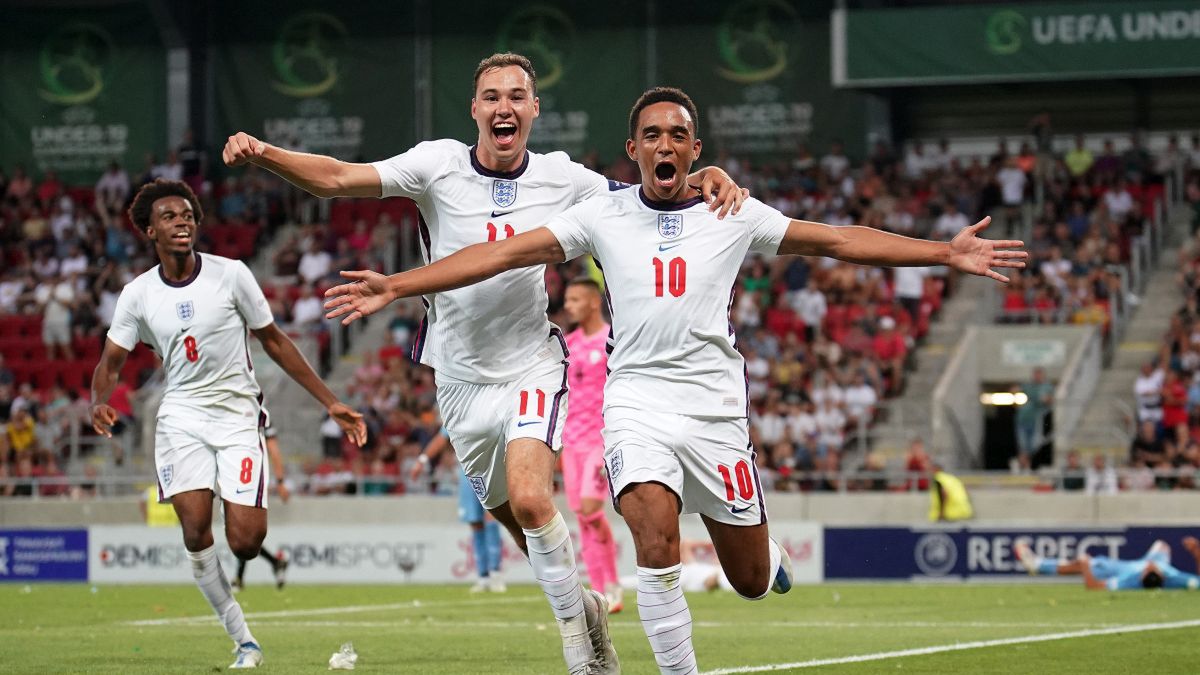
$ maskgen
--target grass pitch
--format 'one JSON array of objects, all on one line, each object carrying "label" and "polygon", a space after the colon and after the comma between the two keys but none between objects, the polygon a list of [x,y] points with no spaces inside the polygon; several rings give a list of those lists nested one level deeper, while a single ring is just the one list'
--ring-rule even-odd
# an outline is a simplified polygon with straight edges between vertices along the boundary
[{"label": "grass pitch", "polygon": [[[877,673],[929,673],[1181,674],[1200,672],[1200,595],[1181,592],[1088,593],[1079,585],[830,585],[796,587],[790,594],[752,603],[726,593],[688,595],[695,626],[694,641],[703,672],[766,672],[751,668],[800,663],[805,665],[771,672],[860,674]],[[540,592],[532,587],[512,587],[507,594],[472,595],[458,586],[295,586],[279,592],[268,586],[252,586],[238,596],[265,654],[266,673],[325,673],[329,656],[348,640],[360,654],[357,671],[371,673],[564,673],[557,631]],[[189,586],[116,586],[0,584],[0,671],[36,673],[196,673],[222,671],[232,660],[230,643],[196,588]],[[652,655],[637,618],[633,594],[627,593],[626,611],[611,617],[611,630],[626,674],[656,673]],[[930,652],[880,658],[882,654],[930,647]],[[856,655],[871,658],[863,662],[845,662]]]}]

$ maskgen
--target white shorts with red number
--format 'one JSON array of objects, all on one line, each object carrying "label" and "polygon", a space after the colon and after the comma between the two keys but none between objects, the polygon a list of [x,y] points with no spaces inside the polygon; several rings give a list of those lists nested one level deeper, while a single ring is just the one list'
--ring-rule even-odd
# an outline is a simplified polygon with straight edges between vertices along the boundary
[{"label": "white shorts with red number", "polygon": [[682,513],[699,513],[722,523],[747,526],[765,523],[767,519],[746,418],[697,417],[622,407],[611,407],[605,410],[605,457],[614,505],[619,510],[617,499],[626,488],[637,483],[656,482],[665,485],[679,497],[682,503]]},{"label": "white shorts with red number", "polygon": [[556,329],[541,348],[531,355],[528,368],[520,378],[510,382],[481,384],[463,382],[441,376],[437,376],[437,403],[452,446],[472,488],[483,506],[491,510],[509,501],[504,454],[508,443],[519,438],[539,439],[557,453],[560,449],[568,399],[566,348],[560,333]]},{"label": "white shorts with red number", "polygon": [[225,501],[241,505],[266,508],[270,470],[259,426],[240,420],[230,425],[213,419],[186,423],[180,416],[159,417],[156,432],[155,457],[160,501],[169,501],[173,495],[192,490],[211,489]]}]

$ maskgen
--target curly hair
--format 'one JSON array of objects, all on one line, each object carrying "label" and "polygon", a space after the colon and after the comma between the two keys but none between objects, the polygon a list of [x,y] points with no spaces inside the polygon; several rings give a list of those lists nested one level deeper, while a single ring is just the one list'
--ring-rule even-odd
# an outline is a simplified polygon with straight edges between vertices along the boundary
[{"label": "curly hair", "polygon": [[634,104],[629,117],[629,139],[636,139],[638,119],[642,110],[651,105],[661,102],[668,102],[677,104],[685,108],[691,119],[693,136],[699,138],[699,120],[697,108],[691,98],[680,89],[673,87],[655,87],[643,93]]},{"label": "curly hair", "polygon": [[165,197],[179,197],[188,201],[192,207],[196,224],[201,224],[204,215],[198,199],[192,189],[184,182],[160,178],[141,187],[135,196],[128,211],[130,219],[138,229],[143,231],[150,226],[153,206],[156,201]]}]

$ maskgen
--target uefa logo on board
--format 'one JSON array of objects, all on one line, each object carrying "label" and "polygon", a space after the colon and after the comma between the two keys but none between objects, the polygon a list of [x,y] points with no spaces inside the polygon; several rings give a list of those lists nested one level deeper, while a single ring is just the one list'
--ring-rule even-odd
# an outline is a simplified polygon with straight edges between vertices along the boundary
[{"label": "uefa logo on board", "polygon": [[942,533],[929,533],[922,536],[917,542],[914,548],[914,557],[917,566],[923,574],[936,577],[945,576],[954,568],[958,555],[957,547],[954,541],[949,535]]}]

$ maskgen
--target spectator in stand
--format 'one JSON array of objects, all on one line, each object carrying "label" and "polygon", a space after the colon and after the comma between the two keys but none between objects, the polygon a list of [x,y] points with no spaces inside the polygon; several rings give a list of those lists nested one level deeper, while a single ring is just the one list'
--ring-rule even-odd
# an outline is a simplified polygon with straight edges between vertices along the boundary
[{"label": "spectator in stand", "polygon": [[64,187],[54,170],[48,170],[44,173],[42,182],[38,186],[36,192],[38,203],[43,212],[49,211],[59,198],[64,192]]},{"label": "spectator in stand", "polygon": [[178,151],[172,150],[167,153],[166,162],[154,166],[151,172],[153,179],[161,178],[173,181],[179,181],[183,179],[183,167],[179,159]]},{"label": "spectator in stand", "polygon": [[1117,494],[1119,487],[1118,477],[1114,468],[1108,465],[1106,456],[1099,454],[1093,456],[1091,466],[1087,469],[1085,477],[1085,492],[1090,495],[1108,495]]},{"label": "spectator in stand", "polygon": [[1020,387],[1019,391],[1025,395],[1027,401],[1018,407],[1015,421],[1018,451],[1027,460],[1039,450],[1040,441],[1044,442],[1043,433],[1046,415],[1052,410],[1054,391],[1054,385],[1047,381],[1044,369],[1036,366],[1032,371],[1031,380]]},{"label": "spectator in stand", "polygon": [[32,457],[37,451],[37,440],[35,420],[30,413],[28,405],[19,402],[13,404],[11,417],[7,423],[5,429],[9,451],[18,461],[24,457]]},{"label": "spectator in stand", "polygon": [[820,167],[829,180],[835,182],[839,182],[846,174],[850,166],[850,162],[844,153],[844,143],[839,140],[835,140],[831,143],[830,152],[820,159]]},{"label": "spectator in stand", "polygon": [[1165,372],[1154,362],[1148,362],[1143,364],[1141,371],[1134,384],[1134,394],[1137,405],[1137,417],[1140,422],[1151,422],[1156,424],[1161,422],[1163,414],[1163,401],[1162,392],[1165,381]]},{"label": "spectator in stand", "polygon": [[923,439],[918,437],[911,440],[905,458],[905,472],[910,475],[906,483],[906,489],[912,489],[914,485],[913,474],[917,475],[915,482],[916,489],[924,491],[929,489],[929,472],[933,464],[932,460],[925,450]]},{"label": "spectator in stand", "polygon": [[1025,200],[1025,193],[1028,182],[1028,175],[1018,167],[1017,157],[1009,157],[1005,162],[1003,168],[997,172],[996,179],[1000,186],[1002,203],[1006,209],[1007,226],[1012,233],[1014,229],[1020,221],[1020,208]]},{"label": "spectator in stand", "polygon": [[47,278],[36,288],[36,300],[43,317],[42,326],[42,338],[46,349],[47,359],[52,360],[59,358],[66,361],[74,360],[71,331],[71,313],[76,303],[76,295],[72,283],[56,275]]},{"label": "spectator in stand", "polygon": [[1131,443],[1130,452],[1130,464],[1156,464],[1166,458],[1169,454],[1167,443],[1160,434],[1156,423],[1145,421],[1140,424],[1138,433]]},{"label": "spectator in stand", "polygon": [[1064,156],[1064,163],[1068,170],[1070,176],[1077,178],[1085,176],[1092,167],[1095,162],[1095,158],[1089,149],[1087,149],[1085,139],[1081,133],[1075,136],[1075,144],[1073,149]]},{"label": "spectator in stand", "polygon": [[806,285],[800,290],[792,292],[790,304],[803,323],[805,332],[804,339],[807,344],[813,342],[822,325],[828,310],[825,294],[819,289],[815,278],[810,276],[807,280]]},{"label": "spectator in stand", "polygon": [[94,207],[103,224],[107,226],[114,221],[119,221],[121,212],[124,208],[129,196],[131,188],[129,176],[117,161],[113,161],[95,185],[95,198]]},{"label": "spectator in stand", "polygon": [[4,386],[11,387],[15,381],[15,377],[13,371],[6,366],[4,354],[0,351],[0,386]]},{"label": "spectator in stand", "polygon": [[1119,178],[1113,188],[1104,194],[1104,203],[1112,220],[1117,221],[1123,220],[1134,209],[1134,200],[1128,189],[1128,183],[1125,178]]},{"label": "spectator in stand", "polygon": [[1095,160],[1093,167],[1093,175],[1101,181],[1114,179],[1121,171],[1122,167],[1121,159],[1116,155],[1112,139],[1105,139],[1103,143],[1103,149],[1101,153]]},{"label": "spectator in stand", "polygon": [[193,130],[189,128],[184,131],[182,142],[178,149],[177,154],[180,163],[182,179],[198,194],[203,191],[204,176],[206,172],[206,153],[202,145],[196,142]]},{"label": "spectator in stand", "polygon": [[298,273],[299,265],[301,258],[301,252],[297,238],[293,235],[284,243],[277,250],[273,259],[275,277],[286,278],[295,277]]},{"label": "spectator in stand", "polygon": [[32,180],[28,175],[22,165],[17,165],[14,170],[4,195],[7,200],[14,204],[20,203],[34,194],[34,186]]},{"label": "spectator in stand", "polygon": [[869,425],[873,417],[878,399],[875,389],[867,383],[864,375],[860,372],[856,372],[853,377],[852,383],[845,391],[845,410],[846,424],[853,434],[857,432],[861,426]]},{"label": "spectator in stand", "polygon": [[1171,368],[1166,375],[1162,391],[1163,412],[1162,423],[1164,437],[1177,448],[1181,448],[1188,438],[1187,391],[1187,386],[1179,372]]},{"label": "spectator in stand", "polygon": [[324,315],[323,297],[319,289],[311,285],[306,285],[292,307],[293,329],[308,332],[322,329],[324,325],[322,320]]},{"label": "spectator in stand", "polygon": [[307,284],[315,284],[331,274],[332,268],[332,256],[323,249],[319,241],[313,240],[308,249],[299,260],[298,273],[302,281]]},{"label": "spectator in stand", "polygon": [[945,204],[945,209],[935,222],[931,235],[933,239],[948,241],[965,228],[971,225],[966,215],[959,212],[957,205],[952,199]]},{"label": "spectator in stand", "polygon": [[1085,489],[1086,477],[1079,452],[1075,450],[1068,451],[1066,459],[1066,464],[1063,469],[1062,489],[1066,491],[1079,491]]},{"label": "spectator in stand", "polygon": [[890,395],[897,395],[903,391],[904,385],[905,363],[908,351],[908,346],[904,336],[898,331],[895,319],[890,316],[884,316],[879,321],[879,330],[872,340],[872,352],[879,364],[881,373],[887,380],[887,388],[886,393]]}]

